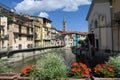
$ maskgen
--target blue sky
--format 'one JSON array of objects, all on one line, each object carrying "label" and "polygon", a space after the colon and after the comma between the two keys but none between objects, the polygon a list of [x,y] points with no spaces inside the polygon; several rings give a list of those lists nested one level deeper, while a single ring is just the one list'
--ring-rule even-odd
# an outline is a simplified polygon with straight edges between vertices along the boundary
[{"label": "blue sky", "polygon": [[53,25],[56,29],[61,30],[62,30],[62,24],[64,16],[66,17],[67,25],[66,31],[70,31],[87,32],[88,30],[88,25],[86,20],[85,19],[86,17],[90,6],[91,0],[0,0],[0,4],[1,3],[7,6],[11,9],[15,8],[18,13],[24,13],[37,16],[46,17],[51,20],[52,20],[52,27]]}]

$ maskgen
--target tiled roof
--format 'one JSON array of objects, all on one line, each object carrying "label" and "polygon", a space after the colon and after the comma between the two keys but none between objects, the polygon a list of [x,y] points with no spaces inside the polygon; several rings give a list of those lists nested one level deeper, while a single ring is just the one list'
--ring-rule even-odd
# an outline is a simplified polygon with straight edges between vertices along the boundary
[{"label": "tiled roof", "polygon": [[71,34],[76,34],[83,35],[87,35],[89,33],[87,32],[68,32],[62,31],[60,32],[62,35]]}]

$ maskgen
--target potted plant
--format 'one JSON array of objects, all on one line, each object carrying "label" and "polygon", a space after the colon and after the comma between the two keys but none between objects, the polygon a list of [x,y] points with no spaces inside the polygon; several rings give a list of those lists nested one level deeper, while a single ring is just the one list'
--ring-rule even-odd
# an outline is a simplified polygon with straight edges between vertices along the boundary
[{"label": "potted plant", "polygon": [[110,80],[108,79],[112,80],[110,79],[113,78],[115,75],[115,71],[112,66],[113,65],[105,64],[99,64],[95,66],[93,70],[94,72],[94,74],[92,78],[95,80]]},{"label": "potted plant", "polygon": [[84,79],[88,80],[90,77],[90,75],[91,69],[87,67],[87,65],[83,63],[79,62],[74,62],[71,67],[70,76],[71,78],[75,78],[79,80],[82,78],[83,79]]},{"label": "potted plant", "polygon": [[115,77],[116,77],[120,78],[120,55],[115,55],[117,56],[110,57],[107,63],[112,65],[115,71]]}]

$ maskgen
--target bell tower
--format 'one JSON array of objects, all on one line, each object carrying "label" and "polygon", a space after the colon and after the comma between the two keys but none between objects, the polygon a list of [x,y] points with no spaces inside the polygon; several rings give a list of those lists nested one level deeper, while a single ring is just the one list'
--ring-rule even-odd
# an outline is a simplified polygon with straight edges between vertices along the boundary
[{"label": "bell tower", "polygon": [[64,17],[63,22],[63,31],[66,31],[66,17]]}]

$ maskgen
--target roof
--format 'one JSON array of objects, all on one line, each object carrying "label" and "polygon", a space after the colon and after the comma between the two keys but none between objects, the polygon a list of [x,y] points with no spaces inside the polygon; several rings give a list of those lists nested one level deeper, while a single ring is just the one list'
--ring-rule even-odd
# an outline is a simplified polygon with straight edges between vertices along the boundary
[{"label": "roof", "polygon": [[89,34],[87,33],[89,32],[60,32],[62,35],[73,34],[85,35]]},{"label": "roof", "polygon": [[36,16],[30,15],[31,17],[40,18],[41,18],[50,22],[53,22],[51,20],[44,17]]}]

